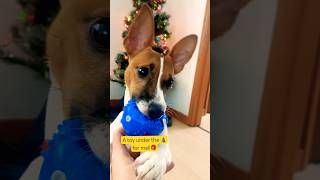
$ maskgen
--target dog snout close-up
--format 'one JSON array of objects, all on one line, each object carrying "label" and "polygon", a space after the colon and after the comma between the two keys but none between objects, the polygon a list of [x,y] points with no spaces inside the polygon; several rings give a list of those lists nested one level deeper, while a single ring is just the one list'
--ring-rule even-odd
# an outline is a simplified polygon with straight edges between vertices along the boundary
[{"label": "dog snout close-up", "polygon": [[53,23],[48,33],[47,44],[47,53],[52,74],[62,92],[64,113],[65,117],[84,116],[103,116],[102,112],[106,112],[106,104],[109,94],[108,89],[109,83],[107,79],[109,59],[109,1],[99,0],[95,0],[91,1],[83,0],[78,1],[74,0],[63,0],[61,3],[62,7],[60,12]]},{"label": "dog snout close-up", "polygon": [[80,117],[82,122],[82,127],[85,128],[85,135],[91,149],[98,158],[104,162],[108,161],[109,148],[108,141],[109,132],[107,114],[107,105],[109,98],[109,79],[107,75],[109,74],[109,41],[110,37],[109,30],[109,1],[101,0],[94,0],[90,1],[84,0],[61,0],[61,10],[54,21],[48,33],[47,44],[47,53],[49,61],[49,66],[52,73],[52,78],[56,80],[58,88],[61,90],[62,98],[62,103],[65,119],[76,117]]}]

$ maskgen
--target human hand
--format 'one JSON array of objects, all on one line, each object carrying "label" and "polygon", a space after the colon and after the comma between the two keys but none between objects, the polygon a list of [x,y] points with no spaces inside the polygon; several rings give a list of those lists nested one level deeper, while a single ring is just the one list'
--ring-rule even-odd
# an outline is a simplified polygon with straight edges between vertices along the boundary
[{"label": "human hand", "polygon": [[121,128],[114,130],[111,152],[111,169],[112,167],[111,174],[111,179],[114,180],[132,180],[137,179],[136,172],[136,163],[134,162],[134,158],[129,152],[129,150],[124,146],[126,145],[121,144],[121,136],[124,136],[124,132],[122,128]]},{"label": "human hand", "polygon": [[[137,177],[136,173],[136,169],[138,165],[138,164],[135,160],[139,155],[140,154],[132,153],[127,149],[125,145],[121,144],[121,136],[124,136],[124,130],[121,128],[114,130],[112,145],[111,148],[111,179],[114,180],[134,180],[144,178],[142,177]],[[166,171],[167,172],[174,168],[174,163],[173,162],[167,166]]]}]

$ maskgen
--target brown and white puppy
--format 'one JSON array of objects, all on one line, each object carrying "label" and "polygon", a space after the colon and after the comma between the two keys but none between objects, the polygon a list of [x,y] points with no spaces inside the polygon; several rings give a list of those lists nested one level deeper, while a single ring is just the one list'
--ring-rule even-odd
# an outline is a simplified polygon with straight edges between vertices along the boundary
[{"label": "brown and white puppy", "polygon": [[[173,76],[182,71],[184,66],[191,58],[197,43],[197,35],[190,35],[179,41],[168,55],[163,56],[152,49],[154,36],[154,23],[152,11],[146,4],[141,9],[134,22],[129,28],[128,36],[124,41],[124,46],[129,55],[129,64],[125,72],[125,82],[126,86],[125,99],[125,105],[131,97],[136,99],[139,110],[147,116],[154,118],[160,117],[166,111],[165,95],[171,87],[173,82]],[[139,164],[137,171],[138,176],[148,180],[157,179],[161,179],[162,175],[166,172],[166,168],[171,162],[171,153],[167,144],[160,144],[158,152],[146,152],[141,154],[136,160]],[[121,126],[120,120],[122,116],[121,112],[116,119],[111,125],[111,137],[114,130],[115,129]],[[166,125],[162,135],[168,135]]]},{"label": "brown and white puppy", "polygon": [[109,32],[109,1],[103,0],[61,0],[62,8],[52,25],[48,33],[47,44],[47,55],[49,60],[50,70],[62,93],[62,98],[64,115],[64,119],[68,119],[72,117],[81,117],[83,121],[86,137],[90,146],[93,151],[102,161],[107,162],[109,151],[109,145],[108,141],[109,131],[109,121],[106,117],[107,109],[107,102],[109,98],[109,80],[107,76],[109,69],[109,38],[107,37]]},{"label": "brown and white puppy", "polygon": [[[63,119],[57,119],[53,122],[46,120],[46,138],[49,138],[56,130],[57,125],[62,121],[73,117],[81,117],[82,121],[82,125],[85,131],[85,136],[91,149],[98,158],[105,163],[109,161],[109,121],[106,117],[107,109],[107,102],[109,98],[109,77],[108,79],[109,69],[109,0],[60,0],[61,6],[61,10],[55,19],[48,32],[46,45],[52,79],[57,83],[57,88],[61,91],[62,97],[62,106],[64,117]],[[42,163],[42,158],[38,157],[30,166],[22,179],[31,179],[33,174],[38,174]]]}]

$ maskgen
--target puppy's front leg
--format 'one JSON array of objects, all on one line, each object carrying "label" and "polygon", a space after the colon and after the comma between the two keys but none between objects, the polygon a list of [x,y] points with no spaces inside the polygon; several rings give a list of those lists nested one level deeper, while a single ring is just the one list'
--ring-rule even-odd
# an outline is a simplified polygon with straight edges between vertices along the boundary
[{"label": "puppy's front leg", "polygon": [[[152,180],[157,179],[155,180],[160,180],[165,173],[167,169],[166,169],[172,161],[172,156],[168,144],[159,144],[158,147],[158,152],[146,152],[141,154],[135,161],[139,164],[137,170],[138,177],[140,177],[145,180]],[[167,136],[167,131],[166,126],[164,132],[162,135]]]}]

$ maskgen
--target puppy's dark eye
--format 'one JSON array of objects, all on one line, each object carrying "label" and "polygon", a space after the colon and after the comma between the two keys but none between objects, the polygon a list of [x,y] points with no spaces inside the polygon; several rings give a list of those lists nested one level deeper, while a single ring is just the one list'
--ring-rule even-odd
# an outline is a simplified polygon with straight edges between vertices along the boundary
[{"label": "puppy's dark eye", "polygon": [[169,89],[173,88],[174,81],[173,78],[169,78],[169,79],[162,82],[162,86],[167,89]]},{"label": "puppy's dark eye", "polygon": [[137,70],[138,75],[140,78],[144,78],[144,77],[148,76],[149,72],[149,69],[145,67],[139,67]]},{"label": "puppy's dark eye", "polygon": [[110,27],[110,19],[106,17],[101,17],[92,24],[90,28],[90,35],[93,42],[101,49],[101,48],[106,49],[110,48],[110,43],[109,45],[110,37],[110,31],[109,33]]}]

